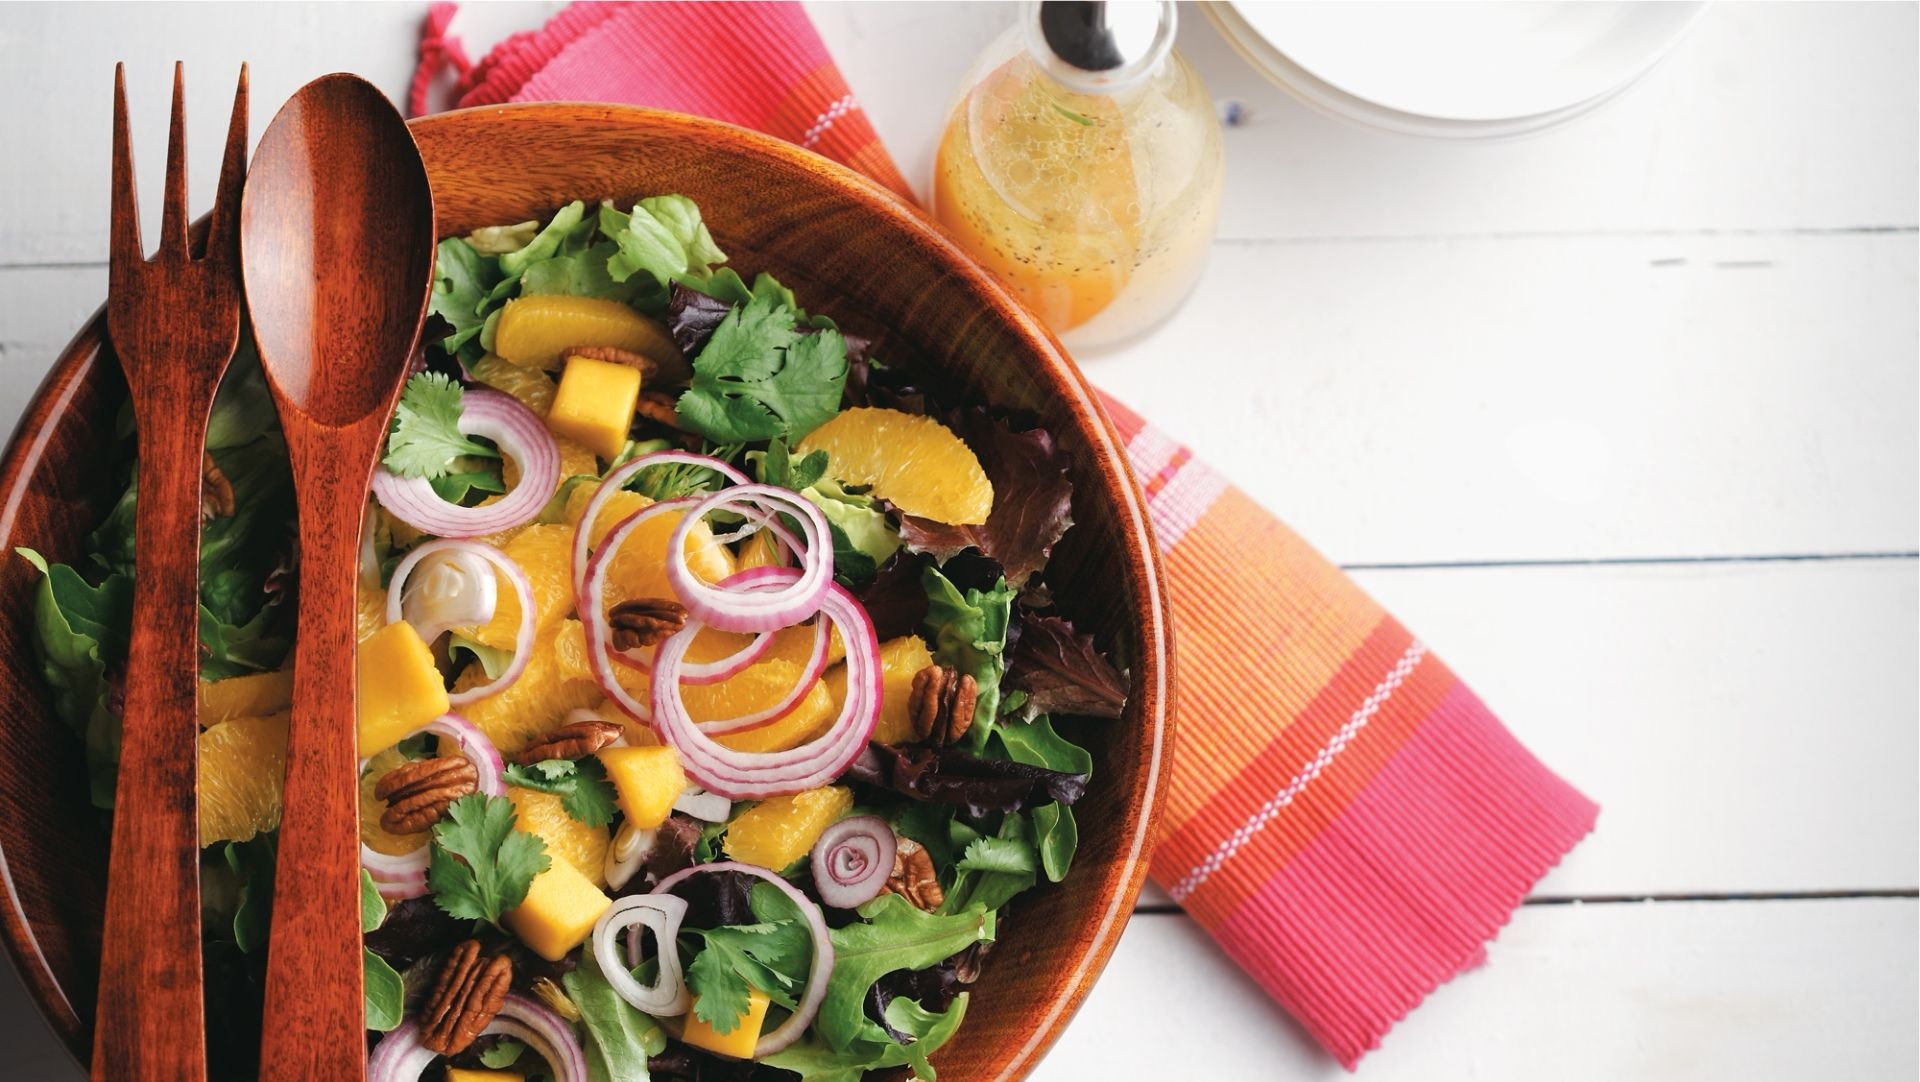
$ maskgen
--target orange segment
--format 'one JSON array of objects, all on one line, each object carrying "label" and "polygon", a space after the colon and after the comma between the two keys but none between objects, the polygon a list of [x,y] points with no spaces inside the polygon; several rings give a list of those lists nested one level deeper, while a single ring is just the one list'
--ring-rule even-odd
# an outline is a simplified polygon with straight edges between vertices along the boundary
[{"label": "orange segment", "polygon": [[623,303],[605,299],[558,295],[540,295],[508,300],[495,329],[495,352],[503,359],[514,364],[544,369],[558,368],[565,351],[578,347],[613,347],[645,355],[664,367],[681,368],[685,364],[670,334],[663,326]]},{"label": "orange segment", "polygon": [[282,811],[282,782],[285,766],[289,715],[283,713],[268,717],[235,718],[207,728],[198,738],[198,764],[199,836],[201,847],[225,841],[244,841],[279,825]]},{"label": "orange segment", "polygon": [[468,368],[476,381],[515,397],[540,417],[545,417],[550,410],[556,391],[555,382],[539,369],[510,363],[495,354],[486,354]]},{"label": "orange segment", "polygon": [[846,410],[801,440],[796,455],[824,449],[829,457],[829,473],[847,484],[871,486],[873,496],[890,500],[905,513],[948,524],[984,524],[993,506],[993,488],[976,456],[959,437],[933,419],[882,408],[860,407]]},{"label": "orange segment", "polygon": [[[679,512],[666,512],[647,520],[629,535],[607,572],[606,602],[609,607],[630,599],[676,597],[667,581],[664,558],[668,542],[684,515]],[[719,582],[735,572],[732,552],[716,541],[710,527],[704,521],[691,529],[685,545],[688,562],[695,574],[707,582]],[[613,494],[601,508],[589,530],[590,544],[597,547],[611,530],[630,515],[650,505],[653,501],[638,493],[623,490]],[[568,520],[578,526],[595,487],[582,484],[569,493],[566,513]]]},{"label": "orange segment", "polygon": [[[801,666],[783,659],[761,661],[723,682],[706,685],[682,685],[682,699],[691,718],[697,722],[718,721],[770,708],[791,692],[803,673]],[[779,718],[760,727],[711,737],[718,743],[735,750],[751,752],[782,751],[798,746],[822,734],[836,715],[836,704],[823,683],[817,679],[792,709]],[[650,685],[646,674],[623,668],[619,675],[620,683],[642,702],[650,702]],[[622,722],[628,730],[646,729],[647,735],[635,743],[658,743],[647,727]],[[622,719],[603,714],[613,721]]]},{"label": "orange segment", "polygon": [[[578,674],[585,672],[583,636],[577,620],[562,620],[553,633],[538,646],[520,678],[504,690],[459,707],[459,712],[486,733],[504,755],[512,757],[534,739],[560,726],[569,710],[591,706],[601,699],[597,683]],[[488,678],[478,665],[471,665],[457,678],[453,690],[458,693],[486,684]]]},{"label": "orange segment", "polygon": [[[912,680],[920,670],[932,664],[933,659],[924,642],[916,636],[905,636],[880,645],[879,657],[883,671],[883,690],[882,709],[872,736],[873,741],[890,744],[906,743],[916,738],[909,709]],[[836,665],[825,673],[823,681],[829,691],[835,712],[844,703],[846,691],[846,671],[844,665]]]},{"label": "orange segment", "polygon": [[538,836],[545,842],[550,855],[565,860],[598,887],[605,887],[604,865],[611,834],[606,827],[590,827],[571,816],[565,809],[560,796],[509,785],[508,794],[518,812],[516,829]]},{"label": "orange segment", "polygon": [[[571,566],[574,531],[571,526],[556,524],[535,524],[518,531],[501,550],[518,565],[529,581],[534,602],[536,631],[545,632],[574,609]],[[522,618],[517,593],[504,576],[498,576],[498,600],[492,620],[482,627],[459,629],[457,633],[480,644],[503,650],[513,650]]]},{"label": "orange segment", "polygon": [[288,668],[279,671],[247,674],[216,681],[201,680],[199,687],[199,722],[203,728],[234,718],[253,716],[265,716],[288,710],[292,700],[292,669]]},{"label": "orange segment", "polygon": [[852,808],[852,792],[845,787],[830,786],[767,799],[755,805],[732,820],[723,841],[728,857],[776,871],[782,870],[806,855],[824,830]]}]

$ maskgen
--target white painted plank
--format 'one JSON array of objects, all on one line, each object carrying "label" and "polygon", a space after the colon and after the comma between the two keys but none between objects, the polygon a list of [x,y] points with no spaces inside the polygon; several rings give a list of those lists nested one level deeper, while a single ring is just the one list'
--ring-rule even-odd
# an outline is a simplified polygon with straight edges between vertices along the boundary
[{"label": "white painted plank", "polygon": [[[1916,420],[1916,237],[1915,236],[1609,237],[1220,247],[1194,300],[1157,334],[1107,357],[1086,359],[1088,374],[1197,450],[1336,560],[1346,563],[1915,550],[1920,547],[1920,420]],[[11,422],[43,366],[102,296],[98,270],[0,269],[0,343],[8,379],[0,391],[0,421]]]},{"label": "white painted plank", "polygon": [[1920,658],[1920,564],[1900,560],[1644,567],[1544,568],[1361,573],[1357,578],[1471,684],[1528,747],[1603,805],[1598,828],[1539,888],[1541,894],[1567,896],[1914,888],[1920,886],[1914,796],[1920,790],[1916,658]]},{"label": "white painted plank", "polygon": [[[1321,117],[1266,82],[1236,56],[1194,7],[1185,7],[1182,45],[1218,96],[1244,102],[1249,123],[1229,134],[1230,180],[1222,234],[1234,238],[1432,235],[1578,231],[1835,228],[1916,224],[1915,12],[1911,5],[1718,5],[1662,68],[1623,99],[1568,129],[1517,142],[1464,147],[1379,134]],[[254,60],[260,131],[275,104],[303,80],[330,70],[358,70],[398,97],[404,90],[423,4],[291,4],[221,9],[217,26],[149,5],[9,6],[0,18],[1,90],[13,104],[8,127],[15,146],[35,149],[0,160],[0,249],[8,263],[98,259],[105,230],[94,208],[104,205],[110,58],[128,59],[144,162],[160,162],[166,57],[185,57],[192,73],[191,114],[218,124],[233,69],[242,57]],[[822,35],[910,177],[923,182],[935,134],[968,63],[1010,15],[993,5],[813,5]],[[457,27],[475,54],[509,30],[539,25],[553,4],[469,5]],[[195,141],[195,187],[209,192],[216,165],[216,138]]]},{"label": "white painted plank", "polygon": [[1219,246],[1193,299],[1154,335],[1108,357],[1081,357],[1090,378],[1146,411],[1339,562],[1910,550],[1920,547],[1920,421],[1916,421],[1916,237],[1912,236],[1617,237]]},{"label": "white painted plank", "polygon": [[[1910,1080],[1916,1072],[1916,903],[1910,899],[1526,907],[1489,949],[1490,964],[1440,989],[1363,1062],[1358,1076],[1370,1082],[1446,1079],[1551,1079],[1561,1082],[1686,1079],[1690,1082],[1802,1082],[1807,1079]],[[1185,917],[1136,916],[1081,1014],[1033,1077],[1038,1082],[1076,1082],[1111,1079],[1334,1080],[1349,1078]]]}]

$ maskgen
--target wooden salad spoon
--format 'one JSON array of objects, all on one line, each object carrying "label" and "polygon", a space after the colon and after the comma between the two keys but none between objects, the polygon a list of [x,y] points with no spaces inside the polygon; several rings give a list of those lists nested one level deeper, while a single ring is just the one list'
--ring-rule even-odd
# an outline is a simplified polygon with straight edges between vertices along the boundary
[{"label": "wooden salad spoon", "polygon": [[108,324],[133,405],[138,451],[134,589],[92,1067],[93,1079],[204,1079],[205,1069],[196,778],[200,521],[204,450],[211,403],[240,338],[241,308],[235,232],[248,137],[248,71],[241,67],[218,188],[202,251],[194,252],[189,233],[182,65],[176,65],[159,246],[154,260],[144,258],[122,66],[115,75]]},{"label": "wooden salad spoon", "polygon": [[358,77],[335,73],[307,84],[279,111],[257,148],[241,207],[241,257],[246,297],[260,356],[285,430],[298,507],[299,587],[291,721],[266,982],[261,1079],[360,1079],[366,1056],[360,932],[355,652],[357,562],[369,479],[419,340],[436,265],[433,202],[425,168],[402,116],[376,88]]}]

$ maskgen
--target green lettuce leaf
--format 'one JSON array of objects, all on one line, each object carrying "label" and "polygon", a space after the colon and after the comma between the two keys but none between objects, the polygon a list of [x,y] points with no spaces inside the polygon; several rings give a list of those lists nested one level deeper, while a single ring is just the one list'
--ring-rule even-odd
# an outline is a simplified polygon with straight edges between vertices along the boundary
[{"label": "green lettuce leaf", "polygon": [[712,273],[712,266],[726,261],[724,253],[716,246],[693,201],[681,195],[663,195],[640,200],[629,213],[622,213],[610,203],[602,203],[598,219],[600,231],[617,246],[617,250],[607,268],[614,281],[622,283],[643,270],[663,287],[690,275],[703,280]]},{"label": "green lettuce leaf", "polygon": [[1017,595],[1003,577],[990,592],[969,588],[964,594],[933,565],[923,571],[922,584],[930,602],[923,629],[934,644],[933,660],[972,675],[977,683],[977,701],[974,722],[967,737],[976,750],[984,748],[998,721],[1002,679],[1006,666],[1005,648],[1012,603]]},{"label": "green lettuce leaf", "polygon": [[124,665],[131,615],[132,577],[111,574],[97,586],[89,585],[70,565],[50,564],[36,552],[22,547],[17,552],[43,573],[34,597],[35,641],[43,673],[51,691],[56,713],[84,738],[94,806],[112,808],[120,745],[120,718],[110,705],[109,667]]},{"label": "green lettuce leaf", "polygon": [[801,493],[820,509],[830,525],[835,546],[835,573],[850,585],[871,581],[877,571],[902,545],[901,539],[875,501],[867,496],[848,493],[837,481],[821,477]]},{"label": "green lettuce leaf", "polygon": [[873,983],[887,973],[904,969],[921,969],[932,966],[985,937],[985,916],[977,910],[952,914],[925,913],[891,892],[862,905],[857,912],[866,920],[832,931],[831,937],[835,952],[835,966],[814,1029],[828,1050],[850,1052],[857,1041],[886,1043],[885,1032],[865,1017],[862,1006]]},{"label": "green lettuce leaf", "polygon": [[964,1018],[970,995],[962,993],[945,1013],[928,1012],[909,1000],[895,999],[887,1006],[886,1017],[891,1026],[916,1038],[910,1046],[887,1042],[857,1041],[841,1052],[834,1050],[821,1041],[811,1037],[758,1061],[765,1065],[798,1073],[803,1082],[861,1082],[866,1072],[904,1066],[913,1068],[914,1076],[927,1082],[935,1082],[936,1074],[928,1059],[954,1035]]},{"label": "green lettuce leaf", "polygon": [[589,1074],[593,1082],[648,1082],[647,1056],[664,1051],[666,1035],[655,1021],[626,1003],[609,983],[591,949],[581,953],[578,967],[561,977],[567,993],[579,1010],[589,1035],[586,1044]]},{"label": "green lettuce leaf", "polygon": [[501,279],[498,257],[483,255],[463,238],[448,238],[438,243],[434,284],[428,307],[430,313],[441,318],[452,328],[452,333],[439,342],[439,347],[448,354],[458,353],[480,334],[489,314],[486,310],[491,292]]},{"label": "green lettuce leaf", "polygon": [[363,948],[363,974],[366,1029],[385,1032],[396,1028],[402,1020],[404,1012],[405,986],[401,975],[384,959],[369,949]]},{"label": "green lettuce leaf", "polygon": [[[994,836],[977,836],[965,840],[962,855],[955,863],[956,875],[952,887],[947,890],[941,912],[993,911],[1034,885],[1040,862],[1029,823],[1021,813],[1009,813],[1003,817],[999,831]],[[957,821],[952,825],[957,849],[971,828]]]}]

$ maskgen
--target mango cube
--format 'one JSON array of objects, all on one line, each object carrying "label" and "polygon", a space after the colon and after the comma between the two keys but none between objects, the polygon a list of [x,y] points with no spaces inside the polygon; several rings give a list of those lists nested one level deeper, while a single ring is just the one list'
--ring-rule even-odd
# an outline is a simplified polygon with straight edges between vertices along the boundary
[{"label": "mango cube", "polygon": [[[732,1029],[724,1035],[717,1033],[709,1024],[698,1017],[697,1010],[690,1010],[686,1017],[685,1029],[681,1039],[685,1043],[721,1055],[743,1060],[751,1059],[760,1036],[769,1004],[769,998],[757,989],[749,988],[747,1013],[737,1019]],[[697,996],[693,1003],[697,1009]]]},{"label": "mango cube", "polygon": [[641,374],[638,369],[620,364],[577,356],[569,358],[546,420],[547,426],[556,435],[574,440],[604,459],[614,459],[625,448],[641,385]]},{"label": "mango cube", "polygon": [[630,824],[639,829],[655,829],[663,823],[689,784],[673,748],[664,746],[606,748],[598,754],[609,778],[615,786],[618,804]]},{"label": "mango cube", "polygon": [[445,1072],[445,1082],[525,1082],[525,1074],[516,1071],[467,1069],[453,1067],[448,1067]]},{"label": "mango cube", "polygon": [[389,624],[360,642],[357,649],[357,704],[359,756],[366,759],[394,745],[428,722],[448,712],[450,705],[443,677],[436,667],[430,649],[410,624],[400,621]]},{"label": "mango cube", "polygon": [[598,919],[612,903],[610,898],[564,857],[552,855],[549,868],[535,877],[522,904],[504,914],[504,922],[533,952],[550,961],[559,961],[588,938]]},{"label": "mango cube", "polygon": [[758,803],[732,820],[724,839],[725,848],[730,858],[776,871],[783,870],[807,855],[823,831],[852,808],[852,791],[844,787],[830,786],[771,798]]}]

